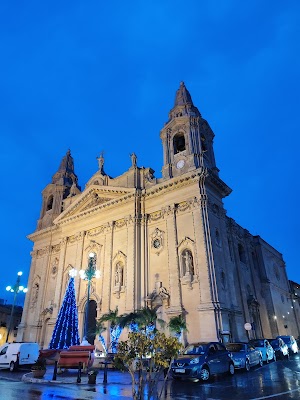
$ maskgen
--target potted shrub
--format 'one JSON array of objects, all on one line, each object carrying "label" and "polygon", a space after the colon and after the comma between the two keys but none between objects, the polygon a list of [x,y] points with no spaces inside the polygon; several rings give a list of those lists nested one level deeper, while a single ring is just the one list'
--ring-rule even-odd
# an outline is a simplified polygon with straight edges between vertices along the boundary
[{"label": "potted shrub", "polygon": [[39,357],[36,361],[31,367],[31,371],[33,375],[34,378],[40,378],[44,376],[46,372],[46,359],[42,357]]},{"label": "potted shrub", "polygon": [[88,383],[91,384],[96,384],[96,377],[98,373],[98,371],[96,370],[91,370],[89,371],[88,372]]}]

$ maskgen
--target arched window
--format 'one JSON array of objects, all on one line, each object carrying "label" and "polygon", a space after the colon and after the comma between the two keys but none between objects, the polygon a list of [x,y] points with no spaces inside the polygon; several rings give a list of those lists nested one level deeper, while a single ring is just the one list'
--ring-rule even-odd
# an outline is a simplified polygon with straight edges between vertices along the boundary
[{"label": "arched window", "polygon": [[238,248],[239,258],[241,262],[246,263],[246,256],[244,246],[243,248],[242,244],[238,244]]},{"label": "arched window", "polygon": [[216,239],[216,243],[220,246],[221,245],[220,234],[218,230],[219,229],[216,229],[215,234]]},{"label": "arched window", "polygon": [[192,252],[188,249],[184,249],[181,254],[182,262],[181,261],[182,267],[182,274],[183,276],[188,275],[194,276],[194,266]]},{"label": "arched window", "polygon": [[207,150],[206,139],[204,135],[201,135],[201,142],[202,152],[206,152]]},{"label": "arched window", "polygon": [[48,211],[52,209],[53,205],[53,195],[50,195],[48,199],[47,204],[46,211]]},{"label": "arched window", "polygon": [[173,141],[174,150],[174,154],[176,154],[185,150],[186,149],[185,142],[185,138],[183,133],[179,133],[175,135]]}]

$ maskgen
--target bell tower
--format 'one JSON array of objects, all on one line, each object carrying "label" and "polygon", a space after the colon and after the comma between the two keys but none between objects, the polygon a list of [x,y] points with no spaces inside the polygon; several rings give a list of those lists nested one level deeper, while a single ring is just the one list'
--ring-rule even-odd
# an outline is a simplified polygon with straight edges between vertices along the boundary
[{"label": "bell tower", "polygon": [[54,220],[63,210],[63,201],[67,198],[78,194],[82,191],[78,185],[78,179],[74,171],[74,162],[69,149],[61,162],[57,172],[53,175],[51,183],[46,186],[42,193],[43,198],[42,203],[42,207],[40,217],[37,228],[39,230],[51,226]]},{"label": "bell tower", "polygon": [[161,131],[160,135],[163,145],[164,163],[162,171],[163,178],[168,179],[198,168],[204,166],[210,169],[213,173],[218,174],[219,170],[216,166],[215,161],[213,147],[213,142],[214,134],[206,120],[203,119],[198,109],[194,105],[190,93],[186,88],[184,82],[181,82],[179,88],[176,93],[174,106],[169,113],[169,120]]}]

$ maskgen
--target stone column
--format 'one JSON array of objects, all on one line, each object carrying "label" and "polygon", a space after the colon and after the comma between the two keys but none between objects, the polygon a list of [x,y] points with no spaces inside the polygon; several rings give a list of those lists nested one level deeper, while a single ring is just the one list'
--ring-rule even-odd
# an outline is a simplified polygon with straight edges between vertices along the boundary
[{"label": "stone column", "polygon": [[138,299],[137,275],[136,254],[136,220],[130,215],[128,219],[127,232],[127,252],[126,285],[125,310],[125,311],[130,312],[139,308]]},{"label": "stone column", "polygon": [[28,321],[30,321],[29,313],[29,309],[31,296],[31,290],[33,283],[33,281],[35,274],[36,265],[37,251],[32,251],[31,254],[32,259],[27,287],[29,288],[28,292],[26,294],[24,306],[22,316],[21,322],[18,327],[17,337],[17,341],[20,342],[26,341],[30,341],[26,329],[28,325]]},{"label": "stone column", "polygon": [[113,244],[114,224],[114,220],[106,225],[105,230],[105,242],[104,249],[105,249],[103,270],[101,274],[102,284],[103,301],[102,306],[102,314],[110,312],[111,302],[112,284],[113,286],[112,277],[112,272],[113,250]]},{"label": "stone column", "polygon": [[178,253],[177,225],[176,222],[176,208],[174,204],[171,206],[169,206],[164,210],[165,214],[167,231],[168,249],[168,264],[170,287],[170,307],[167,314],[181,314],[183,309],[182,304],[182,299],[180,283],[180,271]]},{"label": "stone column", "polygon": [[54,296],[54,304],[55,310],[53,311],[53,315],[50,321],[54,324],[58,315],[58,312],[60,308],[61,304],[62,283],[63,281],[63,274],[65,263],[66,251],[68,238],[64,237],[61,241],[60,257],[59,258],[58,271],[56,279],[56,286]]}]

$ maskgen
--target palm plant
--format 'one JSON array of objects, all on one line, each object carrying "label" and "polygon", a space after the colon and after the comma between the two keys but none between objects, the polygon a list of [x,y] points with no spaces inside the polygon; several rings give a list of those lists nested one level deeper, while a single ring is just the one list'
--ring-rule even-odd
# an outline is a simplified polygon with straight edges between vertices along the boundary
[{"label": "palm plant", "polygon": [[109,322],[110,324],[110,340],[111,338],[110,347],[112,352],[115,353],[119,338],[121,334],[122,330],[121,326],[120,325],[120,318],[121,318],[118,314],[118,307],[113,311],[111,310],[107,313],[102,315],[102,316],[98,321],[99,324],[102,324],[104,322]]},{"label": "palm plant", "polygon": [[181,336],[183,331],[188,331],[187,328],[186,322],[183,316],[182,315],[178,315],[178,316],[171,317],[169,322],[168,325],[169,328],[171,332],[173,332],[179,341],[180,341]]},{"label": "palm plant", "polygon": [[120,325],[122,328],[130,326],[134,324],[140,332],[142,332],[147,335],[151,335],[156,329],[157,322],[162,326],[165,322],[157,317],[157,310],[159,307],[152,308],[144,307],[132,313],[122,315],[120,321]]},{"label": "palm plant", "polygon": [[97,319],[96,324],[95,334],[98,335],[98,338],[102,345],[103,349],[105,353],[106,355],[107,353],[107,347],[104,336],[101,334],[107,330],[105,329],[107,329],[99,319],[98,321]]}]

